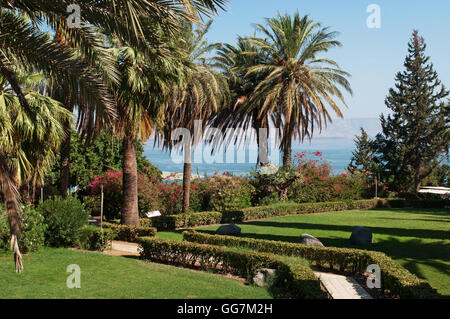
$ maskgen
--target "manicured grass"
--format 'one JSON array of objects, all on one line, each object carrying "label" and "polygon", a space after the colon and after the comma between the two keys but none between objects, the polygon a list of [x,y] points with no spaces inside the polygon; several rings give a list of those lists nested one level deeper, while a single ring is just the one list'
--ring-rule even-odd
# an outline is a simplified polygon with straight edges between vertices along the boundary
[{"label": "manicured grass", "polygon": [[[236,280],[219,275],[146,262],[129,258],[108,256],[96,253],[76,251],[65,249],[46,248],[41,251],[24,257],[24,271],[21,275],[15,273],[11,254],[0,254],[0,298],[99,298],[106,299],[115,298],[119,299],[128,298],[156,298],[167,299],[178,298],[182,299],[201,298],[248,298],[253,299],[272,298],[267,289],[254,286],[245,285]],[[71,274],[66,272],[67,265],[78,264],[81,270],[81,289],[69,289],[66,285],[67,277]]]},{"label": "manicured grass", "polygon": [[[358,248],[384,252],[419,277],[426,280],[443,295],[450,296],[450,210],[446,209],[437,210],[417,209],[392,209],[386,210],[348,211],[308,215],[298,215],[274,218],[240,224],[243,237],[291,242],[297,242],[300,235],[304,233],[310,234],[320,239],[325,246],[336,247],[355,247],[350,245],[348,240],[351,234],[353,226],[366,226],[372,229],[373,235],[373,245]],[[197,229],[199,231],[205,231],[209,233],[214,233],[218,226],[210,226]],[[161,234],[164,236],[177,238],[178,234]]]}]

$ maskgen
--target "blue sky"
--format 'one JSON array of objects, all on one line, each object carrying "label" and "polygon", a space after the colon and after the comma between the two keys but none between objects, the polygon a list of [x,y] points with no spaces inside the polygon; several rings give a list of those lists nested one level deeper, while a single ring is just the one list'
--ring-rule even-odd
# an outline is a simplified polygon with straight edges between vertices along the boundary
[{"label": "blue sky", "polygon": [[[235,43],[237,35],[247,36],[253,34],[254,23],[264,23],[264,18],[275,16],[279,10],[282,13],[294,13],[297,9],[302,14],[308,14],[315,20],[341,33],[339,40],[343,43],[343,47],[332,50],[326,55],[337,61],[343,69],[353,74],[350,80],[354,93],[353,97],[347,96],[348,109],[344,110],[345,118],[377,117],[388,110],[383,103],[390,87],[394,86],[394,77],[397,72],[403,70],[403,64],[407,51],[407,44],[414,28],[418,29],[428,45],[427,52],[444,85],[450,89],[450,0],[374,0],[370,1],[352,0],[322,0],[318,1],[308,0],[229,0],[228,10],[216,17],[208,38],[212,42],[220,42]],[[378,4],[381,9],[381,29],[369,29],[365,23],[369,15],[366,10],[370,4]]]}]

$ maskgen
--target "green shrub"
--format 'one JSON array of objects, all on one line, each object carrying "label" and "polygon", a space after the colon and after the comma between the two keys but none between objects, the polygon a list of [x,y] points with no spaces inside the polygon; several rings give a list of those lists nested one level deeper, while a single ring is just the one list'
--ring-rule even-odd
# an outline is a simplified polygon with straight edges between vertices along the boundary
[{"label": "green shrub", "polygon": [[196,189],[196,190],[202,198],[203,205],[202,210],[207,211],[226,211],[239,209],[252,206],[252,197],[255,190],[248,179],[243,177],[231,176],[216,175],[206,179],[200,183],[200,187]]},{"label": "green shrub", "polygon": [[81,232],[81,228],[86,225],[87,226],[89,213],[81,202],[73,196],[69,196],[64,199],[59,196],[54,196],[56,197],[47,200],[39,205],[38,209],[45,218],[45,222],[48,226],[45,232],[46,241],[49,245],[57,247],[68,247],[76,244]]},{"label": "green shrub", "polygon": [[106,249],[111,247],[111,242],[116,234],[112,229],[103,229],[103,231],[100,227],[94,226],[83,226],[80,231],[80,235],[77,241],[76,246],[81,249],[96,251],[103,251]]},{"label": "green shrub", "polygon": [[186,228],[207,225],[216,224],[220,224],[222,221],[222,213],[216,212],[202,212],[200,213],[191,213],[175,215],[163,216],[157,217],[150,220],[151,225],[161,230],[173,230],[181,228]]},{"label": "green shrub", "polygon": [[[238,211],[226,212],[223,213],[223,222],[227,223],[234,222],[241,222],[260,219],[297,214],[307,214],[323,212],[340,211],[349,209],[349,205],[344,202],[324,202],[322,203],[305,203],[301,204],[293,203],[285,203],[268,206],[253,207],[244,209]],[[375,204],[370,200],[367,201],[360,201],[359,205],[363,205],[362,203],[369,208]]]},{"label": "green shrub", "polygon": [[152,227],[143,226],[137,227],[104,222],[102,224],[103,228],[109,229],[113,230],[114,234],[114,239],[116,240],[130,242],[135,242],[138,237],[156,236],[157,230],[156,228]]},{"label": "green shrub", "polygon": [[[45,245],[45,231],[47,226],[44,222],[44,218],[40,212],[28,205],[23,208],[21,219],[21,226],[20,224],[21,232],[19,238],[19,247],[22,253],[35,252]],[[8,218],[6,211],[0,205],[0,249],[9,250],[10,236],[10,232]]]},{"label": "green shrub", "polygon": [[344,210],[349,209],[365,209],[374,208],[376,203],[372,200],[362,200],[358,201],[349,201],[349,203],[342,202],[326,203],[308,203],[304,204],[292,203],[280,203],[268,206],[262,206],[246,208],[241,210],[227,211],[222,213],[218,212],[209,212],[191,213],[175,215],[162,216],[150,219],[141,219],[146,225],[155,227],[161,230],[171,230],[215,224],[237,222],[241,222],[266,218],[296,214],[304,214]]},{"label": "green shrub", "polygon": [[279,275],[277,279],[273,284],[272,290],[281,293],[281,297],[300,298],[309,298],[316,299],[327,298],[327,294],[321,290],[319,281],[310,268],[300,264],[292,264],[282,261],[280,257],[272,254],[226,250],[217,246],[196,244],[195,243],[163,240],[151,238],[139,238],[138,241],[142,249],[141,254],[142,258],[156,262],[200,268],[206,270],[229,273],[246,278],[250,283],[257,269],[264,268],[278,269]]},{"label": "green shrub", "polygon": [[262,240],[246,238],[238,238],[230,236],[220,236],[204,234],[190,231],[183,233],[184,240],[195,243],[230,247],[240,247],[266,253],[274,253],[282,255],[300,257],[306,259],[316,266],[322,268],[326,268],[354,274],[358,273],[363,274],[370,264],[376,264],[380,266],[382,275],[382,282],[384,289],[388,289],[393,295],[397,295],[403,298],[436,298],[440,295],[428,283],[418,278],[383,253],[354,249],[327,247],[315,247],[299,244],[276,241]]}]

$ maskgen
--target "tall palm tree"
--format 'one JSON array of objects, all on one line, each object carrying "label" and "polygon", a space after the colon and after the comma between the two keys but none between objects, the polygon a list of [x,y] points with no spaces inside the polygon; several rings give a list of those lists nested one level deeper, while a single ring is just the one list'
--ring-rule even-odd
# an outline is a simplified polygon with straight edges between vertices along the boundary
[{"label": "tall palm tree", "polygon": [[20,220],[21,210],[19,204],[18,188],[23,181],[27,181],[36,174],[35,167],[43,168],[45,164],[50,165],[56,150],[65,134],[62,123],[72,119],[72,115],[63,108],[60,103],[35,91],[29,87],[29,77],[19,74],[17,83],[20,83],[22,92],[28,108],[24,108],[13,88],[5,78],[0,75],[0,186],[6,205],[11,233],[11,247],[14,251],[16,270],[20,273],[23,268],[21,255],[17,240],[20,235]]},{"label": "tall palm tree", "polygon": [[179,49],[172,46],[167,39],[167,45],[158,48],[151,54],[129,47],[120,47],[119,68],[122,75],[122,80],[119,86],[115,90],[117,95],[119,118],[115,127],[115,132],[123,137],[123,190],[122,223],[129,225],[139,225],[137,181],[136,144],[138,140],[145,141],[149,139],[157,123],[161,121],[165,97],[168,96],[169,89],[173,87],[173,83],[181,83],[185,76],[185,57]]},{"label": "tall palm tree", "polygon": [[[253,38],[247,40],[255,45],[269,57],[268,62],[249,67],[247,71],[247,77],[264,71],[267,75],[256,87],[250,98],[250,105],[260,105],[259,114],[274,114],[278,117],[276,123],[282,130],[282,135],[280,147],[283,152],[283,167],[291,167],[292,155],[292,140],[297,138],[303,141],[305,137],[311,138],[317,125],[320,129],[332,121],[329,108],[333,110],[338,117],[344,117],[335,99],[347,106],[340,88],[352,93],[348,80],[349,74],[341,69],[337,63],[330,59],[320,56],[335,47],[341,46],[340,42],[335,39],[338,34],[315,22],[308,15],[302,17],[298,12],[291,16],[278,14],[276,18],[266,19],[267,27],[257,24],[257,30],[263,34],[264,38]],[[282,200],[287,196],[287,190],[282,193]]]},{"label": "tall palm tree", "polygon": [[219,48],[217,56],[215,58],[215,65],[220,68],[228,79],[232,99],[230,104],[224,106],[221,110],[212,117],[210,122],[212,127],[221,129],[225,134],[228,129],[241,129],[237,132],[232,130],[232,134],[225,138],[226,143],[238,143],[242,140],[249,128],[255,130],[258,149],[258,164],[264,165],[269,163],[268,154],[268,146],[267,142],[269,125],[269,117],[268,113],[259,113],[260,104],[252,105],[249,98],[254,91],[260,81],[264,79],[267,74],[261,72],[246,76],[248,68],[264,63],[268,63],[266,55],[257,46],[239,36],[237,46],[226,44]]},{"label": "tall palm tree", "polygon": [[198,29],[194,31],[191,23],[185,23],[181,40],[179,46],[188,56],[188,62],[192,65],[187,70],[187,79],[182,83],[176,83],[171,90],[165,106],[163,126],[158,129],[156,141],[162,142],[163,147],[172,151],[173,147],[180,145],[173,135],[176,128],[184,128],[190,132],[189,141],[183,141],[182,145],[185,157],[183,171],[183,211],[188,213],[190,204],[191,172],[191,156],[192,150],[201,140],[206,130],[206,124],[213,114],[218,111],[220,107],[228,102],[229,93],[227,80],[225,76],[215,70],[210,64],[209,53],[220,46],[220,44],[209,44],[205,37],[213,21],[209,21],[203,29]]},{"label": "tall palm tree", "polygon": [[[67,0],[52,1],[32,0],[13,1],[0,1],[0,10],[10,13],[21,11],[22,21],[10,22],[8,16],[2,20],[2,28],[0,35],[5,35],[11,39],[19,39],[26,45],[14,46],[6,40],[3,44],[14,53],[18,50],[28,58],[37,53],[42,61],[35,61],[42,69],[60,67],[67,64],[62,53],[69,53],[68,48],[77,48],[83,61],[87,64],[97,64],[111,79],[115,79],[114,69],[106,56],[100,31],[122,42],[144,48],[149,45],[157,45],[158,38],[151,38],[152,30],[147,30],[142,20],[150,18],[164,25],[168,31],[172,32],[178,28],[179,16],[196,22],[204,15],[213,14],[224,7],[226,0],[174,0],[170,1],[154,0],[102,0],[94,2],[86,0],[76,1],[81,13],[82,27],[69,29],[66,22],[66,9],[74,2]],[[59,74],[55,83],[60,88],[53,88],[52,92],[61,91],[56,96],[65,106],[69,111],[77,107],[79,118],[85,120],[77,123],[79,127],[85,129],[90,140],[92,131],[102,128],[102,124],[110,125],[108,117],[111,119],[115,116],[111,109],[111,98],[98,81],[99,77],[95,72],[88,72],[84,69],[78,75],[87,74],[86,78],[80,77],[81,82],[77,82],[73,77],[64,83]],[[64,197],[68,188],[70,149],[70,133],[61,147],[61,179],[60,191]],[[49,45],[48,41],[32,34],[42,30],[43,22],[46,28],[51,27],[56,33],[56,39],[59,45]],[[89,94],[83,94],[83,83],[90,79],[91,85]],[[21,101],[26,102],[21,95],[19,85],[13,85],[18,91]],[[10,81],[14,81],[13,73],[9,72]],[[103,111],[97,108],[103,104]],[[91,96],[96,97],[98,101],[92,100]],[[95,107],[91,102],[99,102]],[[71,129],[66,122],[66,130]],[[33,23],[27,26],[28,19]],[[0,48],[2,48],[2,38],[0,39]],[[21,22],[22,28],[16,29]],[[102,117],[106,112],[107,118]],[[80,101],[80,97],[85,101]]]}]

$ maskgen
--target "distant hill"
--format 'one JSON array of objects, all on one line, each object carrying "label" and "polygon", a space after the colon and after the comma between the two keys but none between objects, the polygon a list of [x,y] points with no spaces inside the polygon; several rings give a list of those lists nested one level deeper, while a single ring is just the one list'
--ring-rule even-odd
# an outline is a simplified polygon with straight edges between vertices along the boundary
[{"label": "distant hill", "polygon": [[353,140],[355,136],[360,134],[360,127],[364,128],[370,137],[374,137],[381,132],[381,127],[380,122],[378,118],[354,118],[352,119],[337,119],[324,130],[323,130],[321,134],[317,134],[315,138],[344,138]]}]

